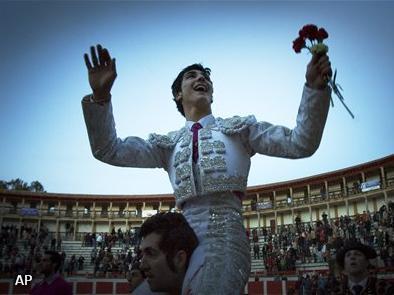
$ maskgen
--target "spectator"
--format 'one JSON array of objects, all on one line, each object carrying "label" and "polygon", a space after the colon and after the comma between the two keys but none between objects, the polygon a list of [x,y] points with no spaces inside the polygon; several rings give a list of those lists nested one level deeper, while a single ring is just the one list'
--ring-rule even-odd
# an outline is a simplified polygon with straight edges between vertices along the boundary
[{"label": "spectator", "polygon": [[301,295],[311,295],[312,293],[312,283],[309,274],[305,274],[307,275],[302,279],[301,288]]},{"label": "spectator", "polygon": [[94,247],[91,252],[91,264],[94,264],[95,261],[97,256],[97,251]]},{"label": "spectator", "polygon": [[59,237],[57,241],[57,250],[58,252],[61,251],[62,239]]},{"label": "spectator", "polygon": [[323,212],[322,217],[324,225],[327,225],[328,223],[328,218],[327,220],[328,214],[327,216],[326,212]]},{"label": "spectator", "polygon": [[69,276],[73,275],[76,265],[77,261],[76,260],[75,254],[73,255],[72,255],[68,263],[67,270],[67,275]]},{"label": "spectator", "polygon": [[83,270],[83,267],[85,258],[81,255],[78,259],[78,270]]},{"label": "spectator", "polygon": [[255,243],[253,248],[254,252],[254,259],[260,259],[260,251],[259,244],[257,243]]},{"label": "spectator", "polygon": [[66,254],[63,250],[61,253],[61,262],[60,273],[63,273],[65,264],[66,256]]},{"label": "spectator", "polygon": [[93,276],[96,277],[97,273],[100,269],[101,265],[101,260],[99,255],[98,258],[97,256],[94,262],[94,271]]},{"label": "spectator", "polygon": [[112,269],[111,264],[112,266],[112,261],[113,257],[111,253],[111,249],[109,248],[108,250],[107,247],[104,251],[104,255],[102,261],[102,265],[104,276],[106,277],[108,271],[111,271]]},{"label": "spectator", "polygon": [[141,254],[141,261],[140,268],[146,275],[151,291],[156,292],[167,292],[175,294],[180,294],[182,289],[185,294],[192,288],[197,291],[201,278],[201,273],[197,272],[196,276],[192,277],[187,277],[186,272],[188,268],[191,255],[196,255],[199,253],[192,253],[198,244],[198,240],[193,230],[189,225],[183,215],[179,213],[159,213],[147,219],[142,226],[140,234],[142,241],[140,246]]},{"label": "spectator", "polygon": [[257,229],[253,229],[252,232],[253,242],[256,243],[258,242],[258,236]]},{"label": "spectator", "polygon": [[47,251],[41,259],[40,268],[41,273],[44,274],[44,279],[40,282],[33,286],[30,293],[32,295],[44,295],[48,294],[71,295],[72,293],[72,289],[71,285],[62,278],[58,272],[61,264],[61,256],[57,252],[51,251]]},{"label": "spectator", "polygon": [[394,285],[384,280],[379,280],[369,275],[368,269],[370,266],[369,259],[373,259],[377,256],[374,249],[366,245],[364,245],[358,242],[350,241],[338,253],[336,257],[337,264],[340,266],[346,276],[342,283],[333,288],[332,294],[353,294],[357,295],[364,294],[383,294],[385,295],[394,294]]},{"label": "spectator", "polygon": [[97,245],[100,249],[102,246],[103,238],[101,233],[97,235],[96,240]]},{"label": "spectator", "polygon": [[51,251],[55,251],[56,249],[56,238],[53,238],[51,241]]},{"label": "spectator", "polygon": [[327,281],[321,273],[319,275],[317,286],[317,295],[326,295],[327,293],[327,289],[326,291],[327,285]]}]

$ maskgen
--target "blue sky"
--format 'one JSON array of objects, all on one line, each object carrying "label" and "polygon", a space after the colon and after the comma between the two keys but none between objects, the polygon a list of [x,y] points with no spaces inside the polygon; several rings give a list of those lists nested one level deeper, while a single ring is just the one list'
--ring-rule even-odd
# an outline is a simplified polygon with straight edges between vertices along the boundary
[{"label": "blue sky", "polygon": [[167,174],[163,170],[113,167],[95,160],[91,154],[80,103],[82,96],[90,92],[83,56],[90,46],[99,43],[108,48],[117,61],[118,76],[112,91],[114,113],[119,137],[133,135],[147,138],[149,133],[166,133],[179,128],[185,123],[171,99],[170,85],[180,70],[189,64],[200,62],[211,68],[214,85],[213,115],[223,117],[253,114],[260,120],[290,127],[294,127],[304,81],[305,71],[310,55],[305,52],[297,55],[291,50],[292,43],[303,24],[314,23],[327,29],[330,36],[327,40],[332,67],[338,69],[337,79],[344,89],[345,100],[356,116],[353,121],[334,96],[335,107],[330,111],[320,148],[311,158],[297,160],[280,159],[259,155],[253,157],[248,185],[263,184],[294,179],[335,170],[380,158],[393,153],[394,102],[392,88],[394,73],[394,6],[393,2],[351,1],[347,2],[295,1],[277,2],[257,1],[245,2],[205,1],[97,2],[1,1],[0,5],[1,69],[0,131],[2,135],[0,158],[0,179],[7,180],[19,177],[28,182],[39,180],[49,192],[107,194],[172,193]]}]

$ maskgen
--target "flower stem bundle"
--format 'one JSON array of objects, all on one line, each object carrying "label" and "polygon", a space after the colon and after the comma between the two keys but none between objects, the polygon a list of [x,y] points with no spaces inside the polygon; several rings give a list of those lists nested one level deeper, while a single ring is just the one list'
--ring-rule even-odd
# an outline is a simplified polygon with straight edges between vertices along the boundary
[{"label": "flower stem bundle", "polygon": [[[300,53],[303,48],[306,48],[312,55],[316,54],[323,55],[328,52],[328,46],[322,42],[328,38],[328,32],[323,28],[319,28],[313,24],[309,24],[304,26],[299,32],[299,36],[293,41],[293,49],[296,53]],[[336,83],[336,69],[335,71],[333,80],[331,77],[326,77],[329,85],[341,102],[352,118],[354,119],[354,115],[347,106],[344,101],[344,98],[339,89],[343,90],[340,85]],[[331,102],[332,106],[334,106],[332,98],[331,97]],[[308,40],[309,44],[306,44]]]}]

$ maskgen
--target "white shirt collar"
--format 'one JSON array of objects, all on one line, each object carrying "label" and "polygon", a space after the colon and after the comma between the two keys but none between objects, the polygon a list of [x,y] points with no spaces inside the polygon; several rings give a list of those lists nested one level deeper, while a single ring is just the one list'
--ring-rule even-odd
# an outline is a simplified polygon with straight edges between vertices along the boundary
[{"label": "white shirt collar", "polygon": [[[198,121],[202,126],[204,128],[211,124],[213,124],[215,121],[215,117],[211,114],[205,116]],[[190,121],[186,121],[185,126],[186,127],[190,130],[193,124],[197,122]]]}]

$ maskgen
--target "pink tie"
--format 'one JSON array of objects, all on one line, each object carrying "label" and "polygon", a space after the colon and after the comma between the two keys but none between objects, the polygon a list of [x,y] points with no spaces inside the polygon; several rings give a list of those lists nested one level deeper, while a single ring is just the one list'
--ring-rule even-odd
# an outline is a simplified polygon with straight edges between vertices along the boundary
[{"label": "pink tie", "polygon": [[193,154],[192,158],[194,163],[196,163],[198,158],[198,130],[202,128],[202,125],[199,123],[194,123],[191,128],[191,130],[193,133]]}]

